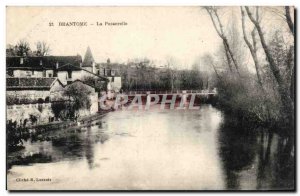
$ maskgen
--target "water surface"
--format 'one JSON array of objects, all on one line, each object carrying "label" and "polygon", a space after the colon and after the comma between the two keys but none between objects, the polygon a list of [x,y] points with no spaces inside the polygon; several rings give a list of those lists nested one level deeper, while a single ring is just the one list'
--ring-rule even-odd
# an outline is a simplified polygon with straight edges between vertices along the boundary
[{"label": "water surface", "polygon": [[[61,134],[57,134],[56,138],[50,141],[37,142],[29,141],[25,142],[25,149],[8,156],[19,156],[28,161],[26,165],[21,163],[13,165],[8,172],[8,189],[14,189],[93,189],[124,189],[137,190],[154,189],[167,190],[182,189],[187,190],[268,189],[293,189],[294,148],[290,140],[262,131],[263,134],[254,134],[255,130],[246,130],[242,127],[237,127],[217,109],[209,105],[204,105],[198,110],[161,110],[139,111],[117,111],[109,113],[101,119],[87,127]],[[18,179],[37,178],[51,179],[51,182],[40,181],[30,182],[17,182]]]}]

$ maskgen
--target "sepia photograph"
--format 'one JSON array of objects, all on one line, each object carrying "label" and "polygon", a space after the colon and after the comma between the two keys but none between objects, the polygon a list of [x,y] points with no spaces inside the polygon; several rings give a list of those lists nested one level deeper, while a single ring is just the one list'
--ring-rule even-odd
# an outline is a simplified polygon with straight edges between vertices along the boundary
[{"label": "sepia photograph", "polygon": [[296,94],[295,34],[296,8],[292,6],[6,6],[6,14],[6,96],[6,190],[11,191],[296,191],[296,123],[295,116]]}]

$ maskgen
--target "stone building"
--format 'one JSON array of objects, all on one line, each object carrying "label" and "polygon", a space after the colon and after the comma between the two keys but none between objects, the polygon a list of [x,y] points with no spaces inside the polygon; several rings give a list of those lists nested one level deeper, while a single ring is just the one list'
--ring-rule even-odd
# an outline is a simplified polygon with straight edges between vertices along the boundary
[{"label": "stone building", "polygon": [[44,78],[46,77],[39,78],[25,77],[27,78],[19,77],[21,78],[9,77],[6,79],[7,83],[7,121],[15,122],[19,125],[26,126],[30,125],[32,122],[31,118],[35,118],[37,124],[46,123],[54,120],[54,114],[52,110],[51,105],[57,101],[65,100],[67,104],[68,97],[64,95],[64,90],[73,84],[78,84],[82,85],[90,92],[89,97],[91,105],[87,108],[80,109],[78,113],[81,117],[87,115],[96,114],[98,111],[98,93],[96,92],[94,87],[79,80],[72,81],[70,84],[64,85],[60,82],[58,78]]},{"label": "stone building", "polygon": [[109,80],[107,89],[115,92],[119,92],[122,87],[122,83],[120,69],[121,64],[115,63],[111,63],[109,59],[108,58],[106,63],[97,63],[95,67],[97,74],[103,76]]},{"label": "stone building", "polygon": [[49,102],[52,98],[56,98],[61,96],[61,92],[62,92],[64,88],[62,83],[56,78],[52,77],[51,78],[47,78],[43,77],[39,78],[17,77],[19,78],[14,77],[10,77],[6,79],[7,82],[6,87],[6,91],[8,98],[14,99],[18,99],[20,103],[24,102],[26,103],[45,102]]},{"label": "stone building", "polygon": [[6,57],[6,62],[7,74],[13,77],[57,77],[57,73],[59,68],[66,65],[72,65],[76,67],[81,67],[82,61],[82,59],[80,55],[75,56],[21,56]]},{"label": "stone building", "polygon": [[15,122],[19,125],[25,126],[33,122],[29,119],[36,119],[36,123],[46,123],[54,119],[54,115],[51,108],[50,100],[55,98],[62,97],[62,93],[64,88],[61,82],[56,78],[50,77],[52,78],[24,78],[22,77],[18,78],[12,77],[6,78],[7,86],[6,92],[7,94],[7,121]]},{"label": "stone building", "polygon": [[76,56],[58,56],[26,57],[27,56],[21,57],[20,56],[14,57],[7,57],[6,60],[7,74],[12,77],[19,77],[48,78],[58,78],[63,85],[66,85],[71,82],[79,79],[83,80],[87,77],[91,77],[104,82],[108,80],[106,78],[96,74],[93,71],[94,61],[91,65],[91,61],[86,58],[84,64],[80,55]]}]

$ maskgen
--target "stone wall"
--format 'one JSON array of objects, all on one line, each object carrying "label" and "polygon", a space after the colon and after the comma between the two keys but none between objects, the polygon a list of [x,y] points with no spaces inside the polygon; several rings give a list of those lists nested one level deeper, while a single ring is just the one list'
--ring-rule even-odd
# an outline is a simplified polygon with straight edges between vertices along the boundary
[{"label": "stone wall", "polygon": [[[25,125],[28,126],[35,124],[40,124],[47,123],[52,120],[53,120],[54,116],[54,115],[51,108],[51,103],[45,103],[41,104],[28,104],[8,105],[7,108],[7,121],[15,122],[18,123],[16,124],[21,126]],[[30,117],[31,115],[35,117],[36,117],[36,122],[32,122]]]},{"label": "stone wall", "polygon": [[16,77],[43,77],[43,71],[39,71],[23,70],[14,70],[13,72],[13,76]]},{"label": "stone wall", "polygon": [[12,96],[17,97],[21,99],[27,98],[28,99],[36,99],[36,100],[40,98],[44,100],[47,98],[45,97],[50,97],[50,91],[48,90],[26,90],[20,91],[22,90],[12,91],[8,91],[7,89],[7,96]]}]

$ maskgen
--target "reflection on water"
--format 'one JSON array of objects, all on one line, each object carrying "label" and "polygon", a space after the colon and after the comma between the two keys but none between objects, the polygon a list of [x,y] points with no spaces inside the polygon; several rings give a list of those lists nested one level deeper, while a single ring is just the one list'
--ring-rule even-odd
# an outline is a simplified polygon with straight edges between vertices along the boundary
[{"label": "reflection on water", "polygon": [[[214,108],[208,105],[198,110],[188,110],[116,111],[108,114],[90,126],[67,131],[63,130],[54,133],[50,141],[36,142],[26,142],[24,150],[8,154],[8,161],[11,166],[8,172],[8,189],[135,189],[187,189],[208,190],[231,189],[292,189],[294,185],[294,150],[293,139],[284,138],[263,130],[256,130],[243,128]],[[19,178],[51,178],[51,182],[15,182]]]},{"label": "reflection on water", "polygon": [[219,132],[220,156],[222,158],[224,170],[226,178],[226,189],[235,190],[235,189],[250,190],[287,190],[294,189],[294,163],[295,159],[294,154],[294,149],[293,138],[279,136],[270,131],[261,129],[251,129],[239,126],[230,119],[225,118],[221,124]]}]

